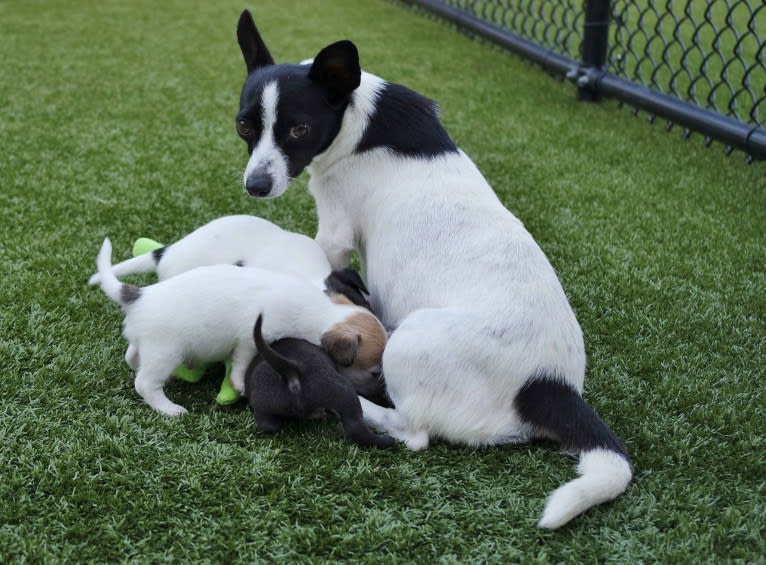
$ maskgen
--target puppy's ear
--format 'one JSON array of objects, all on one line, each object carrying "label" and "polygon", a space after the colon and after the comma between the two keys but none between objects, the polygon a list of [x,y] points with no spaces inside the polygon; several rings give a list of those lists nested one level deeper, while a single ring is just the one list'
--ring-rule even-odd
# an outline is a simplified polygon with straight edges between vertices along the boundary
[{"label": "puppy's ear", "polygon": [[274,61],[269,52],[261,36],[256,27],[251,14],[248,10],[244,10],[240,16],[237,28],[237,32],[238,42],[242,52],[247,68],[248,74],[258,68],[266,66],[273,65]]},{"label": "puppy's ear", "polygon": [[361,278],[357,272],[349,267],[345,269],[332,271],[324,281],[326,289],[332,293],[336,293],[346,297],[351,302],[356,305],[361,306],[371,311],[371,307],[364,295],[369,293]]},{"label": "puppy's ear", "polygon": [[326,89],[330,96],[330,101],[334,103],[340,102],[359,86],[361,78],[361,72],[357,48],[351,41],[343,40],[326,47],[320,51],[313,61],[309,74],[309,78]]},{"label": "puppy's ear", "polygon": [[359,335],[352,329],[342,324],[337,324],[322,335],[321,345],[335,362],[342,366],[350,366],[355,362],[357,355],[359,340]]}]

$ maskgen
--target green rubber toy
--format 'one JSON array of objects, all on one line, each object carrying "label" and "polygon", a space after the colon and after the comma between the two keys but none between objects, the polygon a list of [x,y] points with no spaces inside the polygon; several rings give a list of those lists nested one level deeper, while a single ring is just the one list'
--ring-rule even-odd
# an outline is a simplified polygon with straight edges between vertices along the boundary
[{"label": "green rubber toy", "polygon": [[[230,405],[235,403],[242,397],[234,388],[231,381],[231,359],[225,360],[225,375],[216,398],[216,402],[220,405]],[[172,374],[177,378],[190,383],[200,382],[209,366],[203,365],[193,367],[189,367],[185,365],[179,365]],[[135,241],[133,248],[133,256],[142,255],[163,247],[163,244],[148,238],[140,238]]]}]

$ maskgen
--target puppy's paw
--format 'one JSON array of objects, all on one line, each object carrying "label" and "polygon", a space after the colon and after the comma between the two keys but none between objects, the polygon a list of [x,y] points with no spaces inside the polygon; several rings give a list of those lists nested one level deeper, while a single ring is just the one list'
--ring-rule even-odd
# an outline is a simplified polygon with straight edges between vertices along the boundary
[{"label": "puppy's paw", "polygon": [[231,379],[231,385],[241,396],[245,396],[245,382],[244,375],[236,375],[232,374]]},{"label": "puppy's paw", "polygon": [[384,449],[386,448],[390,448],[396,445],[396,439],[391,436],[387,435],[378,435],[374,445],[378,448]]},{"label": "puppy's paw", "polygon": [[175,417],[184,415],[188,413],[188,410],[181,406],[177,404],[170,403],[169,405],[157,409],[166,416]]}]

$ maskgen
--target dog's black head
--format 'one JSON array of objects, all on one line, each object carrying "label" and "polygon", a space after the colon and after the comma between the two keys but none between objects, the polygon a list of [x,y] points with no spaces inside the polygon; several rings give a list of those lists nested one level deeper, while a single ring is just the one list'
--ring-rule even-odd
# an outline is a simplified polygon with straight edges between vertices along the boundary
[{"label": "dog's black head", "polygon": [[323,48],[311,63],[299,65],[275,63],[256,27],[249,11],[245,10],[240,17],[236,34],[249,72],[240,96],[240,110],[236,119],[237,132],[247,144],[250,157],[244,175],[245,190],[254,197],[271,198],[281,195],[295,177],[332,143],[339,130],[351,93],[360,85],[361,73],[357,49],[349,40],[340,41]]}]

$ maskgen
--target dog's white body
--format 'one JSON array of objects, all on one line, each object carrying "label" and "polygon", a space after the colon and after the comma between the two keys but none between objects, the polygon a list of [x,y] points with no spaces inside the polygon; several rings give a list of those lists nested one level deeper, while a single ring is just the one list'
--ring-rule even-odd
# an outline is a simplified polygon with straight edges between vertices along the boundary
[{"label": "dog's white body", "polygon": [[382,358],[388,393],[397,408],[387,409],[361,399],[367,421],[420,450],[433,437],[470,445],[498,444],[548,437],[580,454],[579,478],[553,492],[539,525],[556,528],[589,507],[620,495],[633,476],[625,446],[580,397],[586,368],[582,332],[552,266],[520,221],[507,211],[471,160],[454,143],[439,122],[434,105],[419,94],[361,71],[357,47],[347,39],[325,46],[309,64],[275,64],[249,12],[243,11],[238,22],[237,37],[248,72],[240,97],[237,130],[250,155],[243,180],[245,191],[258,198],[279,196],[303,167],[310,173],[309,189],[316,202],[320,225],[316,238],[335,270],[347,266],[352,250],[359,251],[373,309],[392,333]]},{"label": "dog's white body", "polygon": [[[323,251],[314,240],[302,234],[288,231],[262,218],[248,215],[234,215],[218,218],[198,228],[181,239],[165,248],[158,262],[151,252],[113,265],[112,272],[117,276],[156,271],[159,280],[161,281],[200,266],[226,264],[267,269],[299,277],[322,287],[324,279],[331,273],[330,265]],[[89,284],[96,284],[101,281],[97,272],[89,279]]]},{"label": "dog's white body", "polygon": [[360,317],[364,323],[379,324],[365,308],[334,303],[321,289],[298,278],[268,270],[224,265],[199,267],[150,286],[139,288],[121,284],[110,270],[111,244],[107,238],[102,246],[97,262],[102,288],[107,295],[125,308],[124,335],[130,344],[125,359],[137,371],[135,385],[137,391],[151,407],[168,415],[179,415],[187,411],[168,399],[162,388],[175,368],[182,363],[197,363],[223,360],[232,357],[231,379],[234,386],[240,393],[244,392],[244,376],[248,365],[257,351],[253,339],[253,326],[258,315],[265,317],[262,331],[265,341],[272,342],[285,337],[300,338],[319,346],[328,332],[338,328],[353,333],[355,328],[345,326]]},{"label": "dog's white body", "polygon": [[[406,442],[413,450],[426,447],[430,437],[471,445],[527,441],[535,431],[521,421],[512,405],[519,390],[536,371],[545,370],[582,391],[586,363],[582,332],[552,266],[521,222],[503,206],[473,162],[462,151],[430,159],[397,156],[382,148],[359,154],[352,151],[364,131],[383,81],[364,72],[334,143],[311,163],[309,189],[316,202],[320,224],[316,239],[336,269],[346,266],[351,250],[359,250],[373,308],[387,328],[394,330],[384,354],[383,369],[388,392],[397,409],[384,409],[362,399],[366,420]],[[582,455],[581,468],[605,468],[605,477],[616,469],[617,479],[598,481],[596,492],[578,495],[584,477],[564,486],[550,500],[540,525],[556,527],[591,505],[613,498],[625,489],[632,475],[626,459],[596,449]]]},{"label": "dog's white body", "polygon": [[373,309],[387,328],[394,329],[384,355],[384,374],[390,395],[401,417],[402,435],[429,436],[475,445],[524,440],[529,436],[510,408],[517,391],[533,373],[543,367],[562,376],[581,392],[585,373],[585,357],[582,333],[552,266],[521,222],[503,206],[475,165],[463,152],[431,159],[400,158],[380,148],[360,155],[346,152],[344,145],[362,134],[380,79],[365,73],[335,144],[311,164],[309,189],[316,201],[319,218],[317,240],[336,269],[346,265],[352,250],[359,249]]}]

